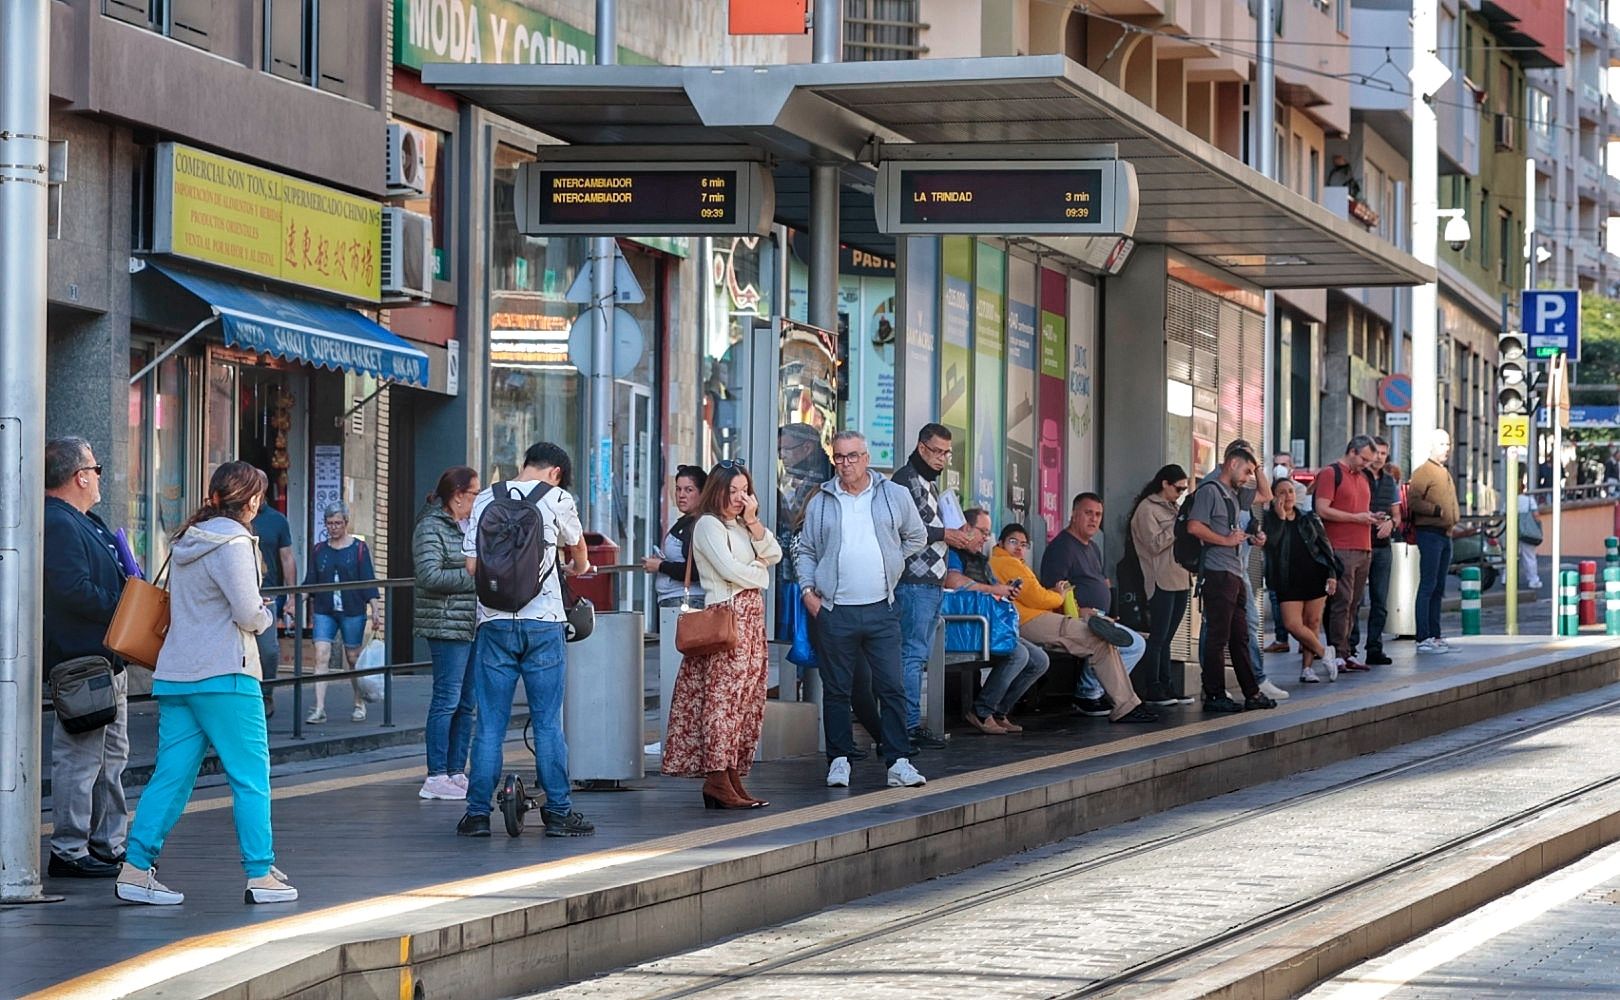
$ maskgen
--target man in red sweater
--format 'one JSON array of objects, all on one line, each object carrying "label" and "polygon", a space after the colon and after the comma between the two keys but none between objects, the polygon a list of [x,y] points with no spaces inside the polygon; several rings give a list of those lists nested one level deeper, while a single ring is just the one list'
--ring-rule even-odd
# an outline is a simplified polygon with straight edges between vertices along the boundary
[{"label": "man in red sweater", "polygon": [[1371,509],[1373,482],[1366,469],[1376,459],[1377,451],[1373,437],[1358,435],[1351,439],[1342,459],[1319,472],[1314,483],[1315,511],[1325,524],[1327,537],[1344,568],[1336,590],[1328,599],[1327,631],[1329,643],[1347,657],[1339,668],[1346,671],[1365,671],[1369,669],[1357,655],[1351,643],[1351,629],[1358,616],[1361,597],[1366,589],[1371,562],[1374,532],[1386,538],[1393,527],[1387,516],[1373,513]]}]

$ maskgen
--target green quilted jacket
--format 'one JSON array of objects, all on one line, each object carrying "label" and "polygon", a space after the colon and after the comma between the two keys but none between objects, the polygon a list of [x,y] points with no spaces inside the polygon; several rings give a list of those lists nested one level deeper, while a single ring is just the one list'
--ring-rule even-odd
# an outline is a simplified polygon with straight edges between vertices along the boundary
[{"label": "green quilted jacket", "polygon": [[463,534],[459,526],[435,497],[424,507],[414,530],[412,549],[415,570],[414,631],[418,637],[472,642],[475,632],[477,602],[474,579],[466,570],[462,550]]}]

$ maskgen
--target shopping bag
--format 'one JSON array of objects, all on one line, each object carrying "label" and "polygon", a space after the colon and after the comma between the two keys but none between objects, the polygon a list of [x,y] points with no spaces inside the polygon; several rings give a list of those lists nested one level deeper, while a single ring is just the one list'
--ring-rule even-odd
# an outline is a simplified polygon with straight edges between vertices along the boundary
[{"label": "shopping bag", "polygon": [[[360,670],[381,667],[386,663],[386,653],[383,641],[379,638],[373,638],[363,649],[357,659],[355,669]],[[383,674],[367,674],[356,678],[361,696],[364,701],[373,703],[381,701],[384,697],[385,681]]]},{"label": "shopping bag", "polygon": [[811,619],[802,602],[800,585],[796,582],[789,582],[781,587],[778,614],[779,627],[782,635],[789,639],[790,645],[787,655],[788,661],[803,670],[819,668],[819,662],[811,635]]},{"label": "shopping bag", "polygon": [[[1004,656],[1010,654],[1015,646],[1019,635],[1019,621],[1016,608],[1010,601],[999,600],[988,594],[972,591],[959,590],[945,592],[941,607],[942,615],[971,615],[984,617],[989,623],[989,650],[991,656]],[[945,650],[951,653],[982,654],[983,650],[983,628],[978,621],[952,622],[946,623]]]},{"label": "shopping bag", "polygon": [[1079,608],[1073,590],[1065,591],[1063,596],[1062,611],[1065,616],[1072,618],[1078,619],[1080,616]]}]

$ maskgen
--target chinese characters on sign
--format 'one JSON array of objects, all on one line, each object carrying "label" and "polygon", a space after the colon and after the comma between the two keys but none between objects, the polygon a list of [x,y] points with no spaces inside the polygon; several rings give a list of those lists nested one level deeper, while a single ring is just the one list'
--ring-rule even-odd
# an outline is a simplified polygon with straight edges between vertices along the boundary
[{"label": "chinese characters on sign", "polygon": [[174,143],[164,143],[158,149],[158,208],[154,250],[374,303],[380,298],[381,203]]}]

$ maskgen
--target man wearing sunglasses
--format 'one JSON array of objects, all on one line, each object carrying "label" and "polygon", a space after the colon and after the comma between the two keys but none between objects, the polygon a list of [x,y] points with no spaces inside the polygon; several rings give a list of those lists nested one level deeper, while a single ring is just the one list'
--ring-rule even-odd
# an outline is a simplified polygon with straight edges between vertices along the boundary
[{"label": "man wearing sunglasses", "polygon": [[794,563],[806,609],[811,616],[821,665],[824,734],[829,762],[828,787],[847,787],[850,782],[850,760],[854,753],[850,700],[856,675],[866,669],[880,706],[880,747],[888,769],[886,779],[889,787],[913,787],[927,781],[910,763],[909,738],[905,723],[906,695],[901,672],[901,621],[894,594],[906,560],[927,545],[928,535],[908,491],[871,469],[866,439],[857,432],[845,431],[832,438],[835,476],[809,498],[794,549]]},{"label": "man wearing sunglasses", "polygon": [[107,725],[73,734],[56,724],[52,744],[52,807],[54,826],[47,875],[57,878],[116,878],[124,859],[128,814],[121,778],[128,759],[126,680],[123,662],[101,644],[121,597],[125,576],[114,535],[91,509],[101,501],[101,469],[88,442],[76,436],[46,442],[44,475],[45,491],[43,582],[43,663],[47,678],[55,666],[80,657],[105,657],[114,671],[116,715]]}]

